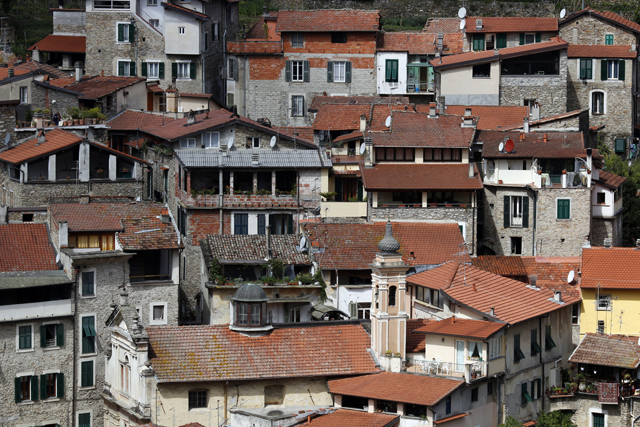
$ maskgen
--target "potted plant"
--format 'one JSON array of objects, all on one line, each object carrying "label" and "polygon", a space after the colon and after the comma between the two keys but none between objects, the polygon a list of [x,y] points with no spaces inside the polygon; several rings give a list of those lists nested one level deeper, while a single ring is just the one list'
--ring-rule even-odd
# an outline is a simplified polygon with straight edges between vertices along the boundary
[{"label": "potted plant", "polygon": [[562,174],[567,174],[567,170],[565,169],[563,169]]},{"label": "potted plant", "polygon": [[626,373],[623,378],[623,382],[626,383],[630,383],[631,381],[631,375],[628,373]]},{"label": "potted plant", "polygon": [[324,198],[324,201],[333,201],[333,199],[337,194],[337,192],[322,192],[321,191],[320,196]]}]

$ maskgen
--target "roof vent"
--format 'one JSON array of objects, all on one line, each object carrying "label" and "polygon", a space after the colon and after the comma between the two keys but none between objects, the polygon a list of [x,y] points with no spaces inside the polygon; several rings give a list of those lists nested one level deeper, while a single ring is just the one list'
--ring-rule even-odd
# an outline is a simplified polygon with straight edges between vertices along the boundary
[{"label": "roof vent", "polygon": [[45,143],[46,142],[46,138],[45,134],[43,130],[40,130],[38,134],[38,141],[36,145],[40,145]]},{"label": "roof vent", "polygon": [[537,280],[538,276],[536,275],[530,275],[529,277],[530,283],[532,287],[536,287],[537,289]]},{"label": "roof vent", "polygon": [[559,291],[554,291],[554,301],[560,303],[564,302],[562,300],[561,292]]},{"label": "roof vent", "polygon": [[437,35],[437,47],[438,51],[442,51],[443,49],[443,36],[444,36],[442,32],[438,32]]},{"label": "roof vent", "polygon": [[492,305],[490,312],[490,315],[493,317],[495,317],[495,309]]},{"label": "roof vent", "polygon": [[470,107],[466,107],[468,108],[465,108],[465,112],[464,115],[467,116],[471,116],[472,114],[472,109]]},{"label": "roof vent", "polygon": [[603,243],[605,248],[610,249],[612,246],[612,238],[605,238]]},{"label": "roof vent", "polygon": [[161,222],[165,224],[167,224],[171,222],[171,219],[169,215],[167,214],[162,214],[161,217]]},{"label": "roof vent", "polygon": [[464,116],[463,119],[462,127],[473,127],[474,125],[473,121],[473,117],[469,116]]},{"label": "roof vent", "polygon": [[252,153],[252,158],[251,156],[252,161],[252,165],[257,166],[255,165],[259,165],[259,153]]},{"label": "roof vent", "polygon": [[187,123],[189,125],[194,124],[196,121],[196,116],[194,111],[192,110],[190,110],[188,114],[188,118]]},{"label": "roof vent", "polygon": [[637,239],[636,242],[636,250],[640,250],[640,239]]},{"label": "roof vent", "polygon": [[14,70],[13,68],[9,68],[7,72],[7,77],[9,78],[14,77]]},{"label": "roof vent", "polygon": [[476,30],[482,30],[483,26],[483,24],[482,19],[476,19]]},{"label": "roof vent", "polygon": [[431,102],[429,105],[429,118],[437,118],[438,116],[436,108],[436,104],[435,102]]}]

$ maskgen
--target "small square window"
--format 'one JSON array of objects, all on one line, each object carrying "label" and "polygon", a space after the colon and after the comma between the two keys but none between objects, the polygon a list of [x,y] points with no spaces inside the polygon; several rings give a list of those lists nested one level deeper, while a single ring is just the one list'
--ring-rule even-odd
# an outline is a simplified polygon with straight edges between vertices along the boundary
[{"label": "small square window", "polygon": [[21,86],[20,89],[20,102],[23,103],[28,103],[28,87],[26,86]]},{"label": "small square window", "polygon": [[162,325],[167,324],[167,303],[162,303],[154,302],[150,304],[150,325]]},{"label": "small square window", "polygon": [[33,222],[34,218],[34,214],[32,213],[25,213],[23,214],[22,215],[22,222]]},{"label": "small square window", "polygon": [[525,44],[530,44],[535,43],[535,34],[533,33],[528,33],[526,34],[525,35]]},{"label": "small square window", "polygon": [[150,25],[155,28],[159,28],[159,19],[150,19],[149,22]]},{"label": "small square window", "polygon": [[199,390],[197,391],[189,391],[188,402],[189,410],[197,408],[207,408],[207,390]]},{"label": "small square window", "polygon": [[473,78],[490,78],[490,73],[491,65],[492,64],[488,63],[486,64],[473,65]]},{"label": "small square window", "polygon": [[296,48],[300,48],[304,47],[304,34],[300,32],[296,32],[291,34],[291,41],[292,47]]},{"label": "small square window", "polygon": [[597,204],[605,204],[606,202],[606,194],[603,192],[599,192],[596,194],[597,198]]},{"label": "small square window", "polygon": [[557,199],[557,219],[570,219],[570,199]]},{"label": "small square window", "polygon": [[185,33],[185,27],[178,27],[178,31],[180,35],[184,35]]},{"label": "small square window", "polygon": [[614,43],[614,35],[612,34],[606,34],[605,37],[605,45],[613,45]]},{"label": "small square window", "polygon": [[347,43],[347,33],[345,32],[333,32],[332,35],[332,43]]},{"label": "small square window", "polygon": [[260,148],[260,137],[247,137],[247,148]]},{"label": "small square window", "polygon": [[158,4],[158,0],[147,0],[147,5],[150,6],[157,6]]},{"label": "small square window", "polygon": [[164,320],[164,307],[162,306],[154,306],[153,309],[153,320],[157,320],[156,321],[160,320]]}]

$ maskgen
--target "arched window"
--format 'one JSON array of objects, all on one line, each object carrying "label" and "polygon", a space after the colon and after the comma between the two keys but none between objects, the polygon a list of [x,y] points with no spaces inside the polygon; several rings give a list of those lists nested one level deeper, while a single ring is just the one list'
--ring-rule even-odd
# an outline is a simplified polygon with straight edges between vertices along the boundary
[{"label": "arched window", "polygon": [[590,102],[590,115],[597,115],[606,114],[607,110],[606,105],[606,92],[599,90],[591,91]]},{"label": "arched window", "polygon": [[389,286],[389,306],[396,306],[396,292],[397,288],[395,286],[391,286],[390,288]]}]

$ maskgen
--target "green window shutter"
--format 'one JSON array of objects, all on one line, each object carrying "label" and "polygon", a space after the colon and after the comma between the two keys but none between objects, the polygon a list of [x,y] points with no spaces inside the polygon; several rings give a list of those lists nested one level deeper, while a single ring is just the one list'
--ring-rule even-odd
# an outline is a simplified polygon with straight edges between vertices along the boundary
[{"label": "green window shutter", "polygon": [[520,33],[519,36],[519,43],[520,45],[524,45],[525,43],[525,35],[524,33]]},{"label": "green window shutter", "polygon": [[64,324],[60,323],[61,324],[56,325],[56,345],[59,346],[63,346],[64,344]]},{"label": "green window shutter", "polygon": [[605,59],[601,60],[601,80],[603,80],[603,81],[608,79],[607,60],[603,60]]},{"label": "green window shutter", "polygon": [[388,82],[392,82],[392,72],[393,72],[392,68],[394,60],[387,59],[385,63],[385,81]]},{"label": "green window shutter", "polygon": [[93,361],[86,361],[81,363],[81,387],[88,387],[93,386]]},{"label": "green window shutter", "polygon": [[129,37],[129,42],[134,42],[135,38],[135,29],[134,25],[130,24],[128,25]]},{"label": "green window shutter", "polygon": [[287,218],[287,234],[293,234],[293,215],[291,214],[289,214]]},{"label": "green window shutter", "polygon": [[619,65],[619,69],[618,80],[623,81],[625,80],[625,60],[620,60],[618,61]]},{"label": "green window shutter", "polygon": [[306,60],[304,61],[303,62],[303,81],[306,82],[310,82],[310,62]]},{"label": "green window shutter", "polygon": [[164,62],[160,62],[159,65],[159,79],[163,79],[165,78],[164,73],[165,70],[164,69],[165,65]]},{"label": "green window shutter", "polygon": [[536,43],[540,43],[541,41],[541,34],[539,33],[535,33],[535,41]]},{"label": "green window shutter", "polygon": [[119,63],[118,61],[118,76],[124,76],[125,62],[120,61]]},{"label": "green window shutter", "polygon": [[343,201],[343,189],[342,178],[336,177],[334,178],[335,186],[335,191],[337,194],[334,200],[339,202]]},{"label": "green window shutter", "polygon": [[42,348],[46,347],[46,326],[42,325],[40,327],[40,347]]},{"label": "green window shutter", "polygon": [[605,45],[613,45],[614,38],[613,34],[609,34],[605,35]]},{"label": "green window shutter", "polygon": [[172,79],[176,79],[178,75],[177,67],[177,63],[172,63]]},{"label": "green window shutter", "polygon": [[22,378],[18,377],[14,379],[15,393],[15,402],[17,403],[21,401],[21,379]]},{"label": "green window shutter", "polygon": [[285,80],[286,82],[290,82],[291,81],[292,67],[291,61],[287,60],[285,63]]},{"label": "green window shutter", "polygon": [[47,375],[40,375],[40,399],[43,400],[47,398]]},{"label": "green window shutter", "polygon": [[239,73],[238,66],[238,60],[236,59],[234,59],[234,63],[233,78],[236,82],[238,79],[238,71]]},{"label": "green window shutter", "polygon": [[357,194],[358,200],[359,202],[363,201],[363,185],[362,181],[358,181],[357,186]]},{"label": "green window shutter", "polygon": [[33,375],[32,377],[31,375],[31,400],[34,401],[38,400],[38,377],[37,375]]},{"label": "green window shutter", "polygon": [[147,77],[147,63],[145,62],[141,62],[141,77]]},{"label": "green window shutter", "polygon": [[506,48],[507,46],[507,34],[505,33],[499,33],[501,34],[497,34],[497,48]]},{"label": "green window shutter", "polygon": [[333,63],[332,61],[328,61],[327,64],[327,82],[333,82]]},{"label": "green window shutter", "polygon": [[474,34],[473,37],[473,50],[476,51],[480,51],[484,50],[484,44],[485,40],[484,38],[484,34]]},{"label": "green window shutter", "polygon": [[522,227],[524,228],[528,228],[529,214],[529,197],[524,195],[523,200],[523,214]]},{"label": "green window shutter", "polygon": [[568,199],[558,199],[557,202],[557,219],[570,219],[570,200]]},{"label": "green window shutter", "polygon": [[118,24],[117,27],[117,37],[118,42],[123,42],[124,40],[124,28],[125,24]]},{"label": "green window shutter", "polygon": [[136,76],[136,63],[132,61],[132,62],[129,63],[130,69],[130,73],[129,75],[133,77],[134,76]]},{"label": "green window shutter", "polygon": [[257,218],[258,220],[258,234],[260,235],[264,235],[266,234],[265,221],[265,214],[258,214]]},{"label": "green window shutter", "polygon": [[585,78],[589,80],[593,78],[592,70],[593,62],[591,59],[587,59],[589,60],[586,60],[586,67]]},{"label": "green window shutter", "polygon": [[57,376],[57,381],[56,386],[57,388],[56,393],[57,391],[56,397],[59,398],[64,398],[64,373],[58,373]]},{"label": "green window shutter", "polygon": [[347,61],[345,64],[345,81],[346,83],[350,83],[351,81],[352,69],[352,65],[350,61]]},{"label": "green window shutter", "polygon": [[510,196],[504,196],[504,228],[509,228],[510,226]]},{"label": "green window shutter", "polygon": [[615,141],[615,152],[618,153],[626,153],[626,139],[622,138],[616,138]]},{"label": "green window shutter", "polygon": [[86,413],[84,414],[79,414],[78,417],[79,427],[90,427],[91,420],[90,417],[91,417],[90,413]]},{"label": "green window shutter", "polygon": [[354,302],[350,302],[349,305],[349,314],[351,319],[357,319],[358,315],[357,314],[357,304]]},{"label": "green window shutter", "polygon": [[273,236],[275,234],[276,228],[274,218],[271,214],[269,217],[269,226],[270,232]]},{"label": "green window shutter", "polygon": [[234,94],[232,93],[228,93],[227,96],[227,106],[229,107],[235,105],[234,100]]},{"label": "green window shutter", "polygon": [[195,80],[196,78],[196,64],[193,62],[191,62],[190,65],[190,79]]}]

